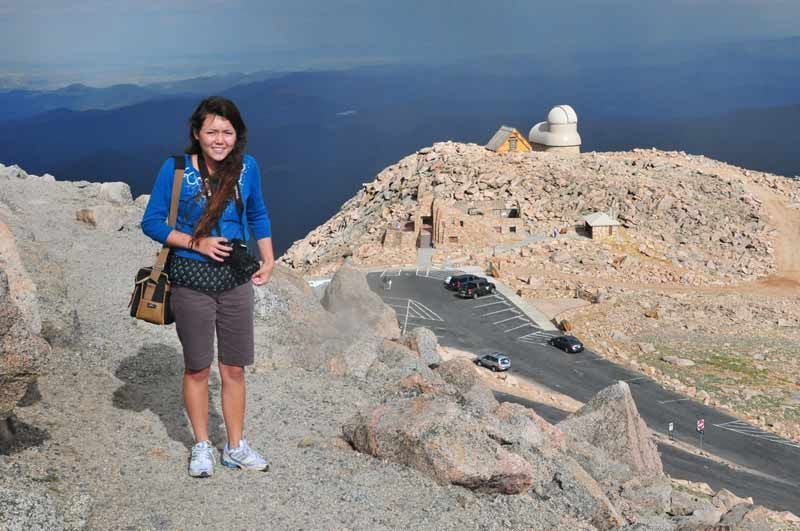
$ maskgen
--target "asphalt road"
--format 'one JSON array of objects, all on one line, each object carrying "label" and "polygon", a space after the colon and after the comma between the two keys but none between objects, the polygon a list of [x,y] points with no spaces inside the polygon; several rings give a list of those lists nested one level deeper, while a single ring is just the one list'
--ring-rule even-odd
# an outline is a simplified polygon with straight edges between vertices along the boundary
[{"label": "asphalt road", "polygon": [[[396,310],[401,329],[425,326],[435,332],[441,344],[478,353],[500,351],[512,359],[512,373],[518,373],[582,402],[590,400],[597,392],[619,380],[628,382],[640,413],[651,429],[666,435],[670,421],[674,424],[674,439],[697,448],[701,440],[695,428],[699,418],[704,420],[703,450],[756,472],[737,470],[666,444],[660,446],[665,471],[673,477],[706,482],[716,489],[727,488],[741,496],[753,496],[755,502],[777,510],[789,510],[800,515],[800,445],[762,431],[731,416],[663,388],[656,382],[638,373],[622,368],[587,350],[577,354],[567,354],[545,343],[554,332],[542,331],[503,295],[485,296],[476,300],[463,300],[443,287],[443,278],[449,272],[437,271],[426,276],[394,270],[386,273],[370,273],[367,278],[371,288]],[[548,420],[560,420],[558,411],[543,405],[527,404]],[[391,278],[391,288],[386,290],[387,278]],[[500,397],[519,402],[515,397]]]}]

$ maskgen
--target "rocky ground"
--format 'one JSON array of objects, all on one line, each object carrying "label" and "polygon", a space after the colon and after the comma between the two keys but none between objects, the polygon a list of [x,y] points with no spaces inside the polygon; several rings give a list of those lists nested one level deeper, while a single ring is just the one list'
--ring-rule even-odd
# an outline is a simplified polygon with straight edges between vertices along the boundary
[{"label": "rocky ground", "polygon": [[[191,434],[181,406],[180,383],[182,368],[179,344],[171,327],[157,327],[129,318],[126,307],[135,270],[153,260],[158,247],[138,231],[142,202],[133,202],[125,185],[56,182],[52,178],[31,176],[14,167],[0,169],[1,283],[0,364],[4,434],[0,446],[0,526],[9,529],[258,529],[701,529],[718,523],[744,529],[785,529],[797,524],[793,515],[770,512],[730,493],[703,493],[699,486],[673,484],[661,471],[660,458],[624,384],[609,388],[554,427],[523,406],[497,403],[468,359],[442,360],[433,334],[421,329],[401,338],[393,315],[368,288],[362,275],[349,266],[341,268],[320,302],[301,277],[280,266],[267,286],[256,290],[257,363],[248,373],[248,438],[273,461],[270,473],[236,473],[219,468],[213,478],[193,481],[185,472]],[[211,439],[216,446],[224,443],[217,373],[212,373]],[[596,417],[612,428],[598,431]],[[26,389],[5,383],[26,381]]]},{"label": "rocky ground", "polygon": [[[297,270],[319,275],[333,270],[343,249],[353,251],[354,262],[369,266],[415,264],[417,256],[381,251],[380,239],[387,221],[406,218],[416,207],[416,193],[421,183],[429,184],[439,196],[460,199],[512,199],[519,202],[533,242],[507,250],[462,248],[457,252],[435,252],[433,260],[439,266],[477,265],[514,287],[521,296],[556,310],[549,315],[559,321],[567,319],[573,331],[598,353],[659,379],[664,385],[721,408],[800,443],[800,358],[797,339],[800,332],[800,247],[796,236],[800,230],[800,185],[795,179],[742,169],[700,156],[650,150],[615,153],[587,153],[574,158],[541,153],[498,155],[479,146],[447,142],[424,149],[385,169],[343,206],[340,212],[291,248],[281,259]],[[582,215],[595,211],[612,211],[624,225],[615,238],[603,241],[589,240],[576,228]],[[560,312],[577,298],[591,303]],[[549,237],[554,227],[566,229],[555,238]]]}]

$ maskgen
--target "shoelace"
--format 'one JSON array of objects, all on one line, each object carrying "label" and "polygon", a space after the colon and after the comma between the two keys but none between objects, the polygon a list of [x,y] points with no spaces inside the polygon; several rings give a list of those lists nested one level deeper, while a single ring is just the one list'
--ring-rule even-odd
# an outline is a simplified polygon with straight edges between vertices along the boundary
[{"label": "shoelace", "polygon": [[193,460],[201,456],[202,453],[205,453],[208,458],[214,463],[214,454],[210,445],[204,447],[200,447],[196,445],[191,448],[191,456]]},{"label": "shoelace", "polygon": [[230,451],[231,454],[235,456],[235,458],[240,460],[249,459],[254,460],[265,461],[265,459],[257,452],[251,448],[246,440],[242,439],[238,447]]}]

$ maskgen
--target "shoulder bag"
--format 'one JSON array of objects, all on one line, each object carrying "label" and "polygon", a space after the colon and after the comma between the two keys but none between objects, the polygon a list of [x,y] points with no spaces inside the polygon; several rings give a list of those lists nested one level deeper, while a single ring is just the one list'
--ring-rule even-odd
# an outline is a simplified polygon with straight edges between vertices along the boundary
[{"label": "shoulder bag", "polygon": [[[136,275],[134,287],[129,304],[131,316],[144,321],[159,325],[167,325],[175,322],[171,307],[171,286],[169,275],[164,271],[171,248],[165,244],[157,257],[155,264],[151,267],[140,268]],[[185,163],[184,156],[174,156],[175,168],[168,222],[169,226],[174,227],[176,223],[178,206],[181,190]]]}]

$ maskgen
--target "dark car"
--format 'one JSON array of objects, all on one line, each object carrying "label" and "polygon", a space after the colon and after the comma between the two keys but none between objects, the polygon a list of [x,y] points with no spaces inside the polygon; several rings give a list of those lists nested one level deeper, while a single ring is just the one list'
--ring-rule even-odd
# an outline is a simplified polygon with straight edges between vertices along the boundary
[{"label": "dark car", "polygon": [[461,287],[463,285],[470,282],[474,282],[478,280],[486,280],[476,275],[467,274],[463,274],[450,277],[449,281],[445,283],[445,288],[456,291],[458,291]]},{"label": "dark car", "polygon": [[565,336],[560,336],[554,337],[548,340],[548,344],[568,352],[576,353],[584,350],[584,345],[576,337],[567,335]]},{"label": "dark car", "polygon": [[476,281],[463,284],[458,290],[457,295],[464,298],[477,298],[484,295],[493,294],[496,288],[494,284],[484,279],[480,279]]},{"label": "dark car", "polygon": [[486,354],[476,359],[474,364],[481,366],[486,367],[493,371],[505,371],[511,368],[510,358],[499,352],[493,352],[495,353]]}]

